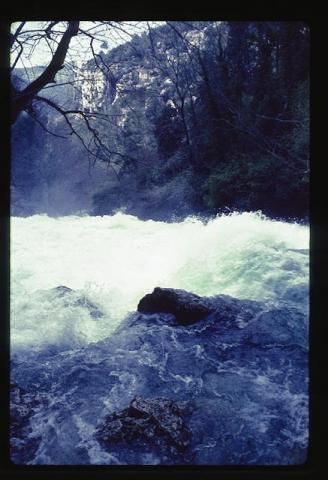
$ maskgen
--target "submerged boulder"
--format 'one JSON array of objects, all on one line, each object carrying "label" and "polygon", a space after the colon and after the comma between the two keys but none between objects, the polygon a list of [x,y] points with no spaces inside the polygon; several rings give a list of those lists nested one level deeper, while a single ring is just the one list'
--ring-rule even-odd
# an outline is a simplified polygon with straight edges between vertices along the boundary
[{"label": "submerged boulder", "polygon": [[152,447],[158,447],[174,454],[184,453],[190,442],[191,434],[185,423],[183,416],[186,410],[185,404],[181,402],[177,403],[165,398],[144,398],[137,395],[127,408],[117,413],[113,413],[107,416],[102,424],[96,430],[96,437],[102,445],[108,448],[114,443],[122,443],[126,444],[138,442],[139,447],[143,448]]},{"label": "submerged boulder", "polygon": [[144,296],[140,301],[137,308],[140,313],[169,313],[174,315],[179,323],[186,325],[194,323],[210,314],[215,310],[215,306],[210,303],[205,299],[193,293],[178,289],[164,288],[156,287],[152,293]]},{"label": "submerged boulder", "polygon": [[62,297],[66,295],[74,292],[74,290],[68,287],[61,285],[56,287],[55,287],[49,290],[54,293],[59,297]]},{"label": "submerged boulder", "polygon": [[76,291],[66,286],[61,285],[50,289],[51,294],[53,294],[57,297],[67,300],[66,305],[68,305],[86,308],[89,312],[90,316],[95,319],[103,317],[103,314],[96,305],[91,302],[86,296],[78,294]]}]

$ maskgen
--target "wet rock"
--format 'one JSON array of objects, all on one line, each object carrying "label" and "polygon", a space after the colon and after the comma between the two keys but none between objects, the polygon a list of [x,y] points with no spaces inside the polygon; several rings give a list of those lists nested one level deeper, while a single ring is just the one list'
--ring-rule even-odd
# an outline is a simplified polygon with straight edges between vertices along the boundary
[{"label": "wet rock", "polygon": [[241,300],[225,295],[218,295],[211,297],[201,297],[193,293],[178,289],[164,288],[156,287],[152,293],[144,296],[140,301],[138,305],[138,312],[145,314],[164,313],[173,314],[179,324],[186,325],[191,325],[205,318],[209,328],[211,323],[218,329],[238,327],[250,321],[259,311],[263,310],[263,305],[259,302],[248,300]]},{"label": "wet rock", "polygon": [[68,287],[60,285],[51,289],[49,291],[57,297],[67,299],[66,306],[70,305],[73,306],[79,306],[85,308],[89,311],[90,316],[95,319],[103,317],[103,314],[96,305],[91,302],[86,296],[80,295],[74,290]]},{"label": "wet rock", "polygon": [[110,448],[113,443],[124,443],[126,444],[138,442],[139,446],[164,449],[173,454],[181,454],[186,450],[190,442],[191,434],[185,423],[184,418],[186,411],[186,405],[181,402],[177,403],[164,398],[152,398],[152,399],[136,396],[127,409],[120,412],[111,414],[106,417],[103,424],[98,427],[96,431],[96,437],[103,446]]},{"label": "wet rock", "polygon": [[194,323],[207,316],[215,310],[215,306],[210,304],[203,298],[195,294],[182,290],[178,289],[164,288],[156,287],[152,293],[144,296],[140,301],[137,308],[140,313],[170,313],[174,315],[179,323],[186,325]]}]

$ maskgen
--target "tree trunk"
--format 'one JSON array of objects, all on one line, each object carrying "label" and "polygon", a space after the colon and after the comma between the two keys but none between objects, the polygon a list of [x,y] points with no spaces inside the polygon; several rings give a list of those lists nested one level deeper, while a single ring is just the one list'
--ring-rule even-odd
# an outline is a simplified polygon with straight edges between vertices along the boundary
[{"label": "tree trunk", "polygon": [[70,21],[67,28],[62,37],[54,54],[50,63],[41,75],[27,86],[24,90],[20,91],[16,90],[13,86],[12,91],[12,98],[11,123],[14,124],[21,112],[29,107],[37,94],[48,84],[53,82],[58,71],[63,68],[64,63],[71,38],[76,35],[77,35],[79,26],[79,21]]}]

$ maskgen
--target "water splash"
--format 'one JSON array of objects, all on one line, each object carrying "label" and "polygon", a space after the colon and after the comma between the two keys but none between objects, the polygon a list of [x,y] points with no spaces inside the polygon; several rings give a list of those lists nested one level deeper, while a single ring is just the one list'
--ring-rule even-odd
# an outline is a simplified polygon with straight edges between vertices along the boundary
[{"label": "water splash", "polygon": [[[309,244],[309,234],[307,226],[268,219],[259,213],[236,213],[220,216],[207,222],[191,217],[179,223],[170,223],[140,220],[132,216],[119,213],[113,216],[95,217],[70,216],[55,218],[44,215],[11,219],[11,338],[13,348],[27,347],[37,350],[50,343],[60,349],[73,348],[107,337],[119,324],[129,311],[134,311],[141,297],[157,286],[185,289],[201,295],[212,295],[223,293],[237,297],[265,301],[274,304],[285,302],[306,308],[308,281],[308,255],[304,254]],[[47,294],[47,290],[63,284],[91,300],[105,315],[96,321],[87,310],[78,305],[67,305],[62,298],[52,297]]]},{"label": "water splash", "polygon": [[[110,217],[71,217],[52,218],[45,216],[11,219],[11,380],[18,386],[10,408],[15,420],[11,441],[13,462],[27,464],[101,464],[146,464],[271,465],[299,464],[305,461],[308,438],[308,356],[308,228],[297,224],[271,220],[257,213],[223,215],[207,222],[193,217],[179,223],[145,221],[120,213]],[[176,458],[166,450],[145,448],[141,438],[132,444],[101,446],[94,434],[109,413],[124,411],[136,395],[149,399],[160,397],[190,404],[190,416],[186,421],[192,437],[186,455]],[[160,313],[152,315],[126,314],[135,310],[141,297],[156,286],[180,288],[202,295],[229,294],[242,300],[232,300],[241,309],[232,322],[223,325],[215,312],[195,325],[179,326],[172,324],[172,316]],[[260,300],[248,303],[242,299]]]}]

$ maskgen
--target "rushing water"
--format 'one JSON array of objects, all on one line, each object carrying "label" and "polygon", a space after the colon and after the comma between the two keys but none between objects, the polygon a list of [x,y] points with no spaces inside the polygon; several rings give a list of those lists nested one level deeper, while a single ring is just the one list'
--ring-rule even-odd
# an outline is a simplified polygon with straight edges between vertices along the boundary
[{"label": "rushing water", "polygon": [[[20,445],[13,457],[19,463],[105,463],[173,463],[153,453],[120,454],[102,450],[93,435],[98,418],[102,418],[106,411],[124,409],[136,394],[163,396],[185,400],[192,396],[198,405],[210,402],[209,388],[216,392],[209,411],[220,396],[218,390],[226,391],[227,398],[222,400],[226,412],[218,430],[226,421],[226,415],[236,415],[230,436],[235,432],[239,437],[241,426],[258,416],[257,427],[245,427],[247,439],[257,435],[276,435],[270,419],[291,418],[290,423],[279,426],[295,459],[281,458],[283,447],[273,439],[270,456],[255,447],[246,453],[245,445],[232,444],[229,434],[224,444],[230,447],[230,455],[223,447],[219,448],[217,435],[204,433],[201,445],[193,444],[193,462],[214,464],[241,463],[287,464],[303,460],[307,431],[306,356],[302,353],[307,344],[306,333],[296,336],[297,330],[306,332],[308,289],[308,258],[309,236],[308,227],[297,224],[271,220],[257,213],[238,213],[221,216],[207,222],[191,217],[180,223],[143,221],[131,216],[119,213],[106,217],[74,216],[52,218],[42,215],[25,218],[11,218],[11,321],[12,377],[14,382],[28,391],[40,394],[47,405],[31,416],[31,426],[19,441],[26,446],[23,454]],[[291,319],[288,327],[293,336],[292,350],[285,354],[286,342],[279,337],[279,347],[283,352],[256,363],[264,351],[247,351],[241,360],[234,347],[240,340],[237,335],[225,339],[225,362],[218,357],[220,338],[215,348],[194,338],[196,331],[182,331],[161,324],[151,328],[124,323],[128,313],[135,311],[139,300],[157,286],[184,289],[203,296],[222,294],[262,302],[267,311],[285,311]],[[204,430],[205,416],[193,417],[191,424],[195,430]],[[247,405],[229,407],[229,395],[239,399],[248,397]],[[179,345],[186,355],[176,357],[171,345]],[[57,286],[72,288],[68,295],[58,295]],[[277,380],[280,368],[288,373],[287,378]],[[267,394],[267,403],[260,408],[258,402]],[[270,406],[276,397],[285,404]],[[211,372],[209,364],[216,364],[215,373]],[[203,363],[202,371],[197,371],[196,364]],[[281,315],[277,321],[277,328],[281,328]],[[253,387],[245,385],[248,378]],[[257,342],[257,349],[265,347]],[[170,387],[164,378],[170,378]],[[273,344],[271,339],[264,346]],[[86,377],[89,387],[85,390]]]},{"label": "rushing water", "polygon": [[[210,296],[221,293],[240,298],[277,302],[293,298],[293,293],[301,292],[308,287],[308,256],[301,253],[309,244],[307,227],[267,219],[258,214],[246,213],[219,217],[205,224],[196,219],[190,218],[181,223],[169,223],[139,220],[134,217],[119,213],[114,216],[96,217],[77,217],[73,216],[54,218],[41,215],[25,218],[13,218],[11,226],[11,269],[12,273],[11,334],[13,348],[20,346],[36,349],[47,343],[61,344],[96,341],[109,335],[129,311],[134,311],[143,295],[153,290],[156,286],[186,289],[200,295]],[[59,285],[65,285],[85,295],[105,313],[103,319],[95,323],[88,313],[76,307],[64,309],[60,300],[47,296],[45,291]],[[307,299],[305,295],[296,296],[296,303]],[[67,327],[72,332],[67,339]]]}]

